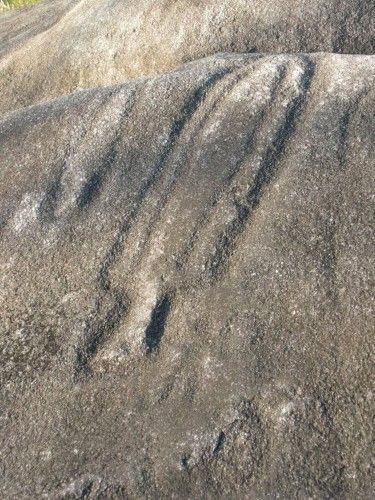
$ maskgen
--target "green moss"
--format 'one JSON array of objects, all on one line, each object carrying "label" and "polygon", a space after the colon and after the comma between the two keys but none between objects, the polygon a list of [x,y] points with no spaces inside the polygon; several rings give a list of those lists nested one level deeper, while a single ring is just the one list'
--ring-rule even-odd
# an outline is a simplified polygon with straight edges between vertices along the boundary
[{"label": "green moss", "polygon": [[22,6],[39,2],[41,0],[0,0],[0,12],[8,10],[13,8],[17,8]]}]

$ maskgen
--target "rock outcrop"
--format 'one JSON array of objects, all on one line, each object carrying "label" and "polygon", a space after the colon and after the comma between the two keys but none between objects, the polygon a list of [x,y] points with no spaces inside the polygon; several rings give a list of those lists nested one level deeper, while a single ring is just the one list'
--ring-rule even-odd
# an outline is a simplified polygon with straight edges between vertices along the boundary
[{"label": "rock outcrop", "polygon": [[156,75],[174,69],[180,65],[219,52],[295,53],[312,52],[327,52],[361,54],[372,54],[375,50],[375,0],[221,0],[49,0],[30,9],[11,12],[0,17],[0,113],[12,110],[72,92],[78,89],[123,83],[127,79]]},{"label": "rock outcrop", "polygon": [[[373,209],[375,142],[375,57],[360,55],[221,55],[193,62],[170,74],[82,92],[9,113],[0,121],[1,311],[1,490],[3,498],[368,498],[374,495],[371,445],[373,326],[372,308],[373,252]],[[38,50],[23,49],[49,40],[50,32],[10,50],[1,63],[10,66],[30,52],[25,68],[39,59]],[[58,59],[36,99],[60,89]],[[70,12],[65,23],[83,21]],[[16,104],[17,84],[8,93]],[[54,38],[65,24],[54,24]],[[295,49],[293,33],[285,46]],[[307,36],[304,48],[316,48]],[[69,46],[66,61],[75,53]],[[82,61],[90,53],[83,48]]]}]

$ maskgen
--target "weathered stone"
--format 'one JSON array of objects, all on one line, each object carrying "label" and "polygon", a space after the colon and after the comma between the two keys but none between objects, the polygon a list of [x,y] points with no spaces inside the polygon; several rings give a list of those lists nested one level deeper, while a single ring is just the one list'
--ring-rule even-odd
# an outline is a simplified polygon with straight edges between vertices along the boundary
[{"label": "weathered stone", "polygon": [[1,310],[1,497],[6,498],[261,498],[370,498],[374,494],[371,444],[373,327],[371,282],[374,268],[373,208],[375,128],[375,57],[335,55],[265,56],[249,55],[220,55],[192,63],[168,75],[101,89],[84,91],[7,115],[0,123]]},{"label": "weathered stone", "polygon": [[72,92],[77,89],[122,83],[129,78],[156,75],[175,68],[181,64],[219,52],[269,52],[276,53],[331,52],[362,54],[375,53],[375,0],[200,0],[50,0],[25,11],[14,11],[0,17],[0,113]]}]

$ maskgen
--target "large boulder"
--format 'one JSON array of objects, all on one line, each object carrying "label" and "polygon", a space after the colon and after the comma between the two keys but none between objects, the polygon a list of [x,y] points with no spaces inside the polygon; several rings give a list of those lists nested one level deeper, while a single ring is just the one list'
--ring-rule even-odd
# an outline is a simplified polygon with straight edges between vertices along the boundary
[{"label": "large boulder", "polygon": [[[333,55],[263,56],[249,54],[216,56],[192,63],[168,75],[74,94],[9,114],[0,121],[1,304],[0,333],[2,498],[371,498],[375,493],[371,458],[373,325],[371,284],[374,270],[373,200],[375,145],[375,57]],[[57,59],[52,74],[60,78]],[[91,56],[82,46],[82,58]]]},{"label": "large boulder", "polygon": [[11,12],[0,17],[0,113],[72,92],[77,89],[122,83],[127,79],[155,75],[175,68],[184,63],[219,52],[299,53],[306,52],[330,52],[365,54],[375,53],[375,0],[221,0],[50,0],[25,10]]}]

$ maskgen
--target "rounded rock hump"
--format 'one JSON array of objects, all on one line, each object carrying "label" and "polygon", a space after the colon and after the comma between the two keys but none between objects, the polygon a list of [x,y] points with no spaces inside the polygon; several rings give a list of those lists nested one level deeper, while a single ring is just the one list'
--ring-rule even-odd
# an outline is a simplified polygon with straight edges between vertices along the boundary
[{"label": "rounded rock hump", "polygon": [[373,428],[373,341],[375,109],[374,7],[374,0],[184,0],[53,0],[0,16],[0,142],[0,499],[29,499],[286,498],[374,499]]},{"label": "rounded rock hump", "polygon": [[375,2],[355,0],[307,0],[303,2],[295,0],[234,0],[206,0],[128,0],[50,0],[27,9],[8,13],[0,17],[0,112],[6,112],[81,89],[122,83],[129,79],[155,75],[174,69],[182,64],[220,52],[298,53],[307,52],[325,52],[365,54],[373,53],[375,46]]}]

